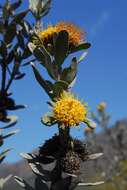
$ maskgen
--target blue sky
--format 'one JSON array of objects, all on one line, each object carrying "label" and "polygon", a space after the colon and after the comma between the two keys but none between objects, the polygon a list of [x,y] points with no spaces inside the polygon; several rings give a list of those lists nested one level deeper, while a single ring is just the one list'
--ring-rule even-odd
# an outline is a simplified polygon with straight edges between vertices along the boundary
[{"label": "blue sky", "polygon": [[[92,44],[87,57],[84,62],[80,63],[77,82],[73,90],[81,98],[88,102],[91,110],[95,110],[97,104],[101,101],[106,101],[108,105],[107,110],[112,116],[111,124],[117,120],[127,117],[127,89],[126,85],[127,77],[127,35],[126,14],[127,1],[125,0],[120,1],[112,0],[93,0],[80,0],[76,1],[70,0],[53,0],[52,8],[48,16],[45,17],[43,21],[45,26],[50,23],[54,24],[62,20],[72,22],[78,25],[87,32],[87,40]],[[16,83],[12,86],[14,96],[18,103],[23,103],[28,105],[28,109],[17,111],[16,114],[20,117],[16,128],[20,129],[19,133],[13,137],[7,140],[3,148],[8,147],[12,147],[14,148],[5,160],[9,162],[14,162],[20,159],[19,152],[27,152],[31,151],[51,136],[57,131],[55,127],[47,128],[40,123],[40,117],[46,112],[50,110],[46,104],[48,97],[35,81],[31,67],[28,67],[24,69],[27,74],[23,80]],[[79,130],[74,130],[73,134],[79,138],[83,138],[82,134],[83,128]],[[24,7],[28,6],[25,0]]]}]

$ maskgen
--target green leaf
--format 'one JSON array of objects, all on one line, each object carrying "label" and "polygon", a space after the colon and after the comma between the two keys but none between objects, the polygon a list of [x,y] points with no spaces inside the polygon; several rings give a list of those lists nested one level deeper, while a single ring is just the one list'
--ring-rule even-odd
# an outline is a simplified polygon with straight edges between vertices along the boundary
[{"label": "green leaf", "polygon": [[0,178],[0,190],[2,190],[5,184],[12,176],[13,175],[10,175],[5,178]]},{"label": "green leaf", "polygon": [[72,83],[73,80],[75,79],[77,72],[78,65],[76,57],[75,56],[72,60],[71,65],[67,68],[64,69],[61,76],[61,80],[68,82],[69,84]]},{"label": "green leaf", "polygon": [[5,43],[10,44],[16,35],[16,24],[17,23],[11,22],[9,26],[8,25],[6,33],[4,37]]},{"label": "green leaf", "polygon": [[6,58],[7,54],[7,49],[6,44],[2,41],[0,39],[0,55],[4,58]]},{"label": "green leaf", "polygon": [[71,89],[74,85],[76,83],[77,77],[75,77],[73,81],[69,84],[69,88]]},{"label": "green leaf", "polygon": [[42,65],[45,67],[45,57],[41,51],[42,50],[38,50],[40,49],[36,47],[33,51],[33,54],[41,64]]},{"label": "green leaf", "polygon": [[34,73],[35,77],[37,81],[44,90],[45,90],[50,96],[52,92],[51,85],[50,87],[47,81],[46,83],[46,80],[40,75],[39,71],[38,71],[33,63],[31,63]]},{"label": "green leaf", "polygon": [[8,153],[11,149],[8,149],[6,150],[1,153],[0,154],[0,164],[2,162],[7,155]]},{"label": "green leaf", "polygon": [[22,31],[19,31],[16,36],[17,36],[18,43],[19,47],[20,47],[24,50],[25,49],[25,45],[24,38],[21,32]]},{"label": "green leaf", "polygon": [[20,64],[16,63],[15,62],[12,72],[12,77],[14,77],[19,71]]},{"label": "green leaf", "polygon": [[0,146],[2,146],[4,142],[3,140],[3,136],[1,134],[0,137]]},{"label": "green leaf", "polygon": [[99,158],[104,155],[102,154],[104,153],[97,153],[89,155],[88,156],[88,160],[94,160]]},{"label": "green leaf", "polygon": [[23,52],[22,58],[25,59],[26,59],[32,55],[32,54],[28,46],[26,44],[26,46]]},{"label": "green leaf", "polygon": [[104,184],[104,181],[98,181],[100,182],[90,183],[78,183],[78,186],[96,186]]},{"label": "green leaf", "polygon": [[85,51],[84,53],[83,51],[83,53],[80,57],[77,62],[79,63],[83,61],[87,55],[89,53]]},{"label": "green leaf", "polygon": [[21,20],[24,19],[24,18],[27,14],[29,11],[30,10],[25,10],[27,11],[24,11],[15,15],[14,16],[13,22],[18,24],[23,21]]},{"label": "green leaf", "polygon": [[41,49],[45,59],[45,66],[49,75],[51,75],[49,76],[55,80],[57,80],[57,79],[58,75],[57,77],[58,73],[56,72],[56,68],[54,64],[51,60],[50,54],[49,54],[43,45],[42,45]]},{"label": "green leaf", "polygon": [[30,24],[30,23],[25,20],[26,21],[23,20],[20,24],[22,28],[22,32],[25,38],[29,38],[30,30],[32,30],[32,28]]},{"label": "green leaf", "polygon": [[51,0],[41,1],[43,0],[29,0],[29,7],[31,11],[35,18],[39,20],[40,19],[42,19],[40,18],[44,16],[49,12],[51,5]]},{"label": "green leaf", "polygon": [[68,37],[69,39],[68,34],[67,32],[63,30],[64,31],[59,32],[59,33],[54,35],[54,40],[53,38],[54,42],[54,55],[56,64],[59,66],[62,64],[63,64],[64,61],[68,54]]},{"label": "green leaf", "polygon": [[66,81],[62,80],[60,80],[56,82],[55,83],[53,86],[53,92],[54,96],[59,96],[60,94],[63,90],[67,90],[69,85]]},{"label": "green leaf", "polygon": [[36,156],[34,154],[26,153],[20,153],[20,154],[23,158],[27,160],[27,161],[36,159]]},{"label": "green leaf", "polygon": [[36,190],[34,188],[30,186],[27,182],[24,182],[26,181],[22,179],[17,176],[14,176],[16,182],[22,187],[26,190]]},{"label": "green leaf", "polygon": [[40,64],[41,64],[46,68],[49,75],[49,76],[55,80],[57,80],[58,74],[57,74],[55,66],[51,59],[50,55],[43,45],[43,43],[40,38],[36,35],[35,36],[37,40],[38,38],[39,43],[40,41],[41,47],[37,47],[32,43],[30,42],[28,45],[30,51],[34,54],[37,59],[38,61],[39,59]]},{"label": "green leaf", "polygon": [[2,15],[5,20],[8,20],[10,12],[9,8],[10,10],[10,4],[9,0],[7,0],[4,5],[3,8],[3,13],[2,11],[3,14]]},{"label": "green leaf", "polygon": [[66,177],[66,178],[59,180],[57,180],[57,182],[53,184],[53,189],[56,190],[63,190],[67,189],[65,190],[69,189],[69,187],[71,183],[71,177]]},{"label": "green leaf", "polygon": [[14,50],[10,51],[8,54],[7,61],[7,65],[11,63],[13,61],[14,57]]},{"label": "green leaf", "polygon": [[15,116],[7,116],[7,119],[10,121],[8,125],[5,126],[0,128],[1,129],[6,129],[14,126],[15,124],[16,126],[17,120],[18,118]]},{"label": "green leaf", "polygon": [[11,4],[11,10],[13,11],[20,7],[20,6],[22,2],[23,1],[19,0],[16,2]]},{"label": "green leaf", "polygon": [[46,181],[50,181],[52,176],[51,177],[51,172],[47,170],[45,170],[40,162],[39,160],[38,162],[38,156],[37,156],[33,154],[27,153],[29,154],[25,153],[22,153],[21,156],[28,161],[29,165],[34,173],[38,176],[41,176],[42,179]]},{"label": "green leaf", "polygon": [[5,139],[14,135],[20,131],[18,130],[14,130],[16,131],[12,131],[8,133],[8,134],[3,136],[3,139]]},{"label": "green leaf", "polygon": [[43,180],[47,181],[51,181],[52,176],[50,171],[44,169],[42,165],[38,162],[36,162],[33,160],[29,160],[28,163],[29,161],[29,165],[34,173],[35,174],[38,176],[40,176]]},{"label": "green leaf", "polygon": [[15,80],[19,80],[23,78],[26,74],[24,73],[20,73],[15,76]]},{"label": "green leaf", "polygon": [[87,118],[84,122],[89,128],[94,129],[96,128],[96,123],[90,119]]},{"label": "green leaf", "polygon": [[3,33],[4,29],[4,25],[2,21],[0,21],[0,33]]},{"label": "green leaf", "polygon": [[36,155],[28,153],[29,154],[25,153],[20,154],[22,157],[28,161],[29,165],[34,173],[38,176],[41,176],[42,179],[46,181],[50,181],[51,177],[51,172],[44,169],[43,170],[43,166],[38,162],[38,157]]},{"label": "green leaf", "polygon": [[48,186],[47,186],[45,181],[44,181],[39,177],[38,176],[35,180],[35,188],[38,190],[49,190]]},{"label": "green leaf", "polygon": [[56,122],[56,121],[50,113],[45,114],[41,119],[41,121],[44,125],[48,126],[51,126],[57,123]]},{"label": "green leaf", "polygon": [[89,48],[90,48],[91,44],[86,42],[84,42],[80,44],[76,47],[71,50],[70,53],[79,52],[77,51],[85,50]]}]

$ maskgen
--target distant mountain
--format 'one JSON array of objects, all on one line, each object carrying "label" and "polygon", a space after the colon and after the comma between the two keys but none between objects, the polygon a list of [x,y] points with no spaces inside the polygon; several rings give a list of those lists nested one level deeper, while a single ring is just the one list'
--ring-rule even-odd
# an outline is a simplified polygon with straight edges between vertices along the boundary
[{"label": "distant mountain", "polygon": [[[103,152],[104,156],[96,161],[92,162],[91,161],[87,162],[83,165],[83,177],[86,182],[96,178],[100,180],[100,176],[99,178],[98,175],[102,174],[102,176],[108,176],[110,180],[110,178],[114,171],[115,173],[119,172],[120,168],[117,168],[118,164],[118,162],[123,160],[127,160],[127,120],[125,119],[120,121],[119,121],[111,128],[110,128],[105,132],[101,132],[91,137],[87,140],[88,145],[88,149],[90,149],[90,152],[96,153],[97,152]],[[26,161],[22,160],[14,164],[6,164],[1,165],[0,170],[0,177],[5,177],[10,174],[12,174],[18,176],[25,179],[28,183],[32,184],[34,180],[34,175],[29,167],[29,166]],[[5,190],[20,190],[23,189],[19,187],[16,182],[12,178],[6,185],[4,189]],[[100,190],[99,189],[101,190],[101,187],[96,189]],[[127,172],[126,175],[127,177]]]}]

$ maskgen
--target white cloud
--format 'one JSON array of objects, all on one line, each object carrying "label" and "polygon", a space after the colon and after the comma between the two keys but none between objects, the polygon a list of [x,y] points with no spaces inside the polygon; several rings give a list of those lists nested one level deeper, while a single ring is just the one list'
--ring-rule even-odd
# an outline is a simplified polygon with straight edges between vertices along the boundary
[{"label": "white cloud", "polygon": [[101,31],[101,29],[108,20],[109,20],[110,16],[109,12],[108,11],[105,11],[101,12],[100,16],[96,22],[91,28],[90,33],[93,37],[97,35],[95,34],[97,34],[100,29]]}]

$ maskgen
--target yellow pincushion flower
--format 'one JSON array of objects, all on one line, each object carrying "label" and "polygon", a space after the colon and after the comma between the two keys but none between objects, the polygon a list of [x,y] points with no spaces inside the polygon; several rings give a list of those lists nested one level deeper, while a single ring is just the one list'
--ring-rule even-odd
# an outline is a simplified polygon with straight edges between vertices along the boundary
[{"label": "yellow pincushion flower", "polygon": [[45,43],[47,43],[47,44],[52,42],[52,40],[54,33],[58,32],[56,31],[56,27],[55,27],[51,25],[49,25],[48,28],[40,32],[39,31],[39,35],[38,33],[40,39]]},{"label": "yellow pincushion flower", "polygon": [[87,106],[82,103],[77,99],[71,93],[67,92],[63,92],[59,98],[57,100],[53,106],[53,111],[54,117],[57,122],[66,126],[75,126],[82,122],[86,119],[87,111]]},{"label": "yellow pincushion flower", "polygon": [[61,22],[60,22],[54,26],[50,25],[49,24],[48,28],[38,33],[38,35],[42,41],[43,41],[44,45],[52,44],[53,42],[53,37],[54,33],[58,33],[63,30],[66,30],[64,31],[68,32],[69,38],[69,45],[72,46],[78,46],[84,39],[84,32],[79,28],[75,25],[71,23]]},{"label": "yellow pincushion flower", "polygon": [[101,112],[105,110],[106,106],[106,103],[104,102],[102,102],[98,104],[97,109],[97,110]]}]

